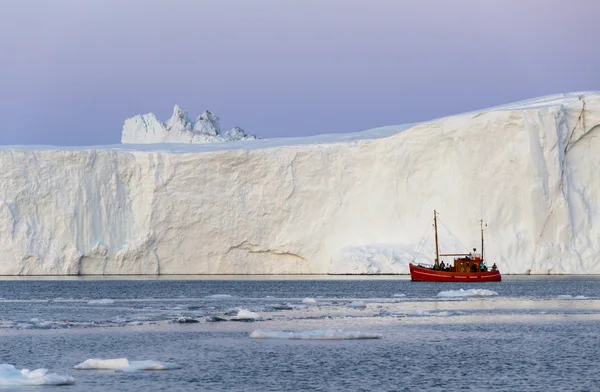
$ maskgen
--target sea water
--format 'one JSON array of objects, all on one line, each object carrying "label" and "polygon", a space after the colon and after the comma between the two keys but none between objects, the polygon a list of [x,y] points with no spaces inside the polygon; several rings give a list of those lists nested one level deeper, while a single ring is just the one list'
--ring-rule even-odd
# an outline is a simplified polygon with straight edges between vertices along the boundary
[{"label": "sea water", "polygon": [[[46,368],[52,373],[74,377],[76,383],[66,386],[38,386],[35,390],[102,391],[129,390],[162,391],[272,391],[293,390],[353,391],[476,390],[502,391],[593,390],[598,389],[597,359],[600,355],[600,278],[576,276],[504,277],[504,282],[477,284],[411,282],[407,277],[247,277],[104,279],[0,279],[0,362],[22,369]],[[72,368],[89,359],[117,359],[112,362],[86,362],[119,364],[104,370]],[[138,370],[156,363],[174,364],[167,370]],[[31,390],[31,387],[8,387],[12,390]]]}]

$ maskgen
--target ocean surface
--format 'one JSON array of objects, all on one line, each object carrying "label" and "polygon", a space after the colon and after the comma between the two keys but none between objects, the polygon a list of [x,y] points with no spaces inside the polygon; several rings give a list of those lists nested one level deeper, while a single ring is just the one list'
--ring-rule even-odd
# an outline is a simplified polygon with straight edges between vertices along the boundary
[{"label": "ocean surface", "polygon": [[[18,369],[46,368],[49,372],[75,377],[73,386],[0,386],[8,390],[123,391],[128,390],[161,391],[413,391],[417,390],[438,391],[585,391],[600,390],[597,362],[600,355],[600,276],[507,276],[499,283],[473,284],[411,282],[406,276],[358,277],[189,277],[133,278],[0,279],[0,363],[11,364]],[[175,363],[181,368],[170,370],[76,370],[72,367],[90,358],[148,360]],[[12,382],[0,371],[0,383]],[[296,335],[284,334],[280,331],[294,331]],[[356,339],[360,337],[375,337],[379,339]],[[291,335],[305,339],[288,339]]]}]

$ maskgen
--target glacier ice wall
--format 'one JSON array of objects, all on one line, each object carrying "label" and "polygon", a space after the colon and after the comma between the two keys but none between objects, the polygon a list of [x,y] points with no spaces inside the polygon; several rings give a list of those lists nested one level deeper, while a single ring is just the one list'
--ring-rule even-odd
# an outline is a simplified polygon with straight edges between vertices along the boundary
[{"label": "glacier ice wall", "polygon": [[[542,98],[408,126],[389,127],[356,134],[293,139],[242,141],[217,145],[120,145],[88,148],[8,147],[0,148],[0,274],[17,275],[88,274],[250,274],[408,273],[408,264],[431,227],[432,209],[440,211],[442,251],[463,251],[459,242],[444,229],[446,225],[465,247],[479,247],[479,218],[486,220],[486,251],[488,263],[496,262],[503,273],[600,273],[600,93],[573,93]],[[433,242],[427,241],[416,261],[431,261]]]},{"label": "glacier ice wall", "polygon": [[248,134],[241,128],[237,126],[226,132],[221,131],[219,117],[209,111],[205,111],[193,121],[189,120],[188,113],[175,104],[171,118],[165,123],[160,122],[153,113],[135,116],[125,120],[123,127],[121,142],[137,144],[156,143],[190,143],[195,144],[218,143],[245,140],[256,140],[257,136]]}]

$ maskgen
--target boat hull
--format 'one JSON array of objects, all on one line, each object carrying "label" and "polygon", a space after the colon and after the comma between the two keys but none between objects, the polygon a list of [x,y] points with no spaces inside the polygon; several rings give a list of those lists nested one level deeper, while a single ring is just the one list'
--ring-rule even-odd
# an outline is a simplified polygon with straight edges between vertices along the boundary
[{"label": "boat hull", "polygon": [[417,266],[412,264],[409,264],[411,279],[412,281],[435,282],[497,282],[501,281],[501,275],[499,271],[476,272],[464,273],[434,270]]}]

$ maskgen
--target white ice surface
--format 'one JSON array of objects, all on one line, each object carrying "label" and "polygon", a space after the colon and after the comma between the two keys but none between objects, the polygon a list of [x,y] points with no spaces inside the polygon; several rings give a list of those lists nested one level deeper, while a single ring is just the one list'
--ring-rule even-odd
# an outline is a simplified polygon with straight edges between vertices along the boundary
[{"label": "white ice surface", "polygon": [[206,298],[215,299],[227,299],[232,298],[232,295],[226,294],[213,294],[215,295],[210,295],[206,296]]},{"label": "white ice surface", "polygon": [[262,320],[263,318],[262,316],[258,314],[245,309],[240,309],[237,314],[237,315],[231,318],[231,319],[238,320]]},{"label": "white ice surface", "polygon": [[307,304],[315,304],[318,302],[313,298],[311,298],[307,297],[302,300],[302,303]]},{"label": "white ice surface", "polygon": [[[0,146],[0,275],[135,274],[351,274],[408,273],[408,265],[431,224],[432,209],[440,211],[440,219],[467,248],[479,247],[478,219],[486,220],[486,259],[498,265],[502,273],[563,274],[600,273],[600,149],[600,93],[584,92],[549,96],[417,124],[386,127],[358,133],[196,145],[184,144],[128,144],[86,147]],[[439,243],[444,253],[463,252],[464,248],[441,226]],[[431,263],[434,252],[433,241],[428,241],[416,261]],[[171,121],[174,130],[182,123],[186,132],[186,122]]]},{"label": "white ice surface", "polygon": [[484,289],[468,289],[466,290],[462,289],[457,290],[440,291],[437,295],[439,297],[461,297],[482,296],[496,296],[499,294],[495,291]]},{"label": "white ice surface", "polygon": [[3,363],[5,364],[0,364],[0,386],[28,386],[51,385],[67,385],[74,384],[75,380],[74,378],[66,375],[58,375],[54,373],[48,373],[48,370],[42,368],[31,371],[27,369],[18,370],[14,365]]},{"label": "white ice surface", "polygon": [[179,369],[182,367],[173,363],[150,360],[134,361],[130,361],[126,358],[119,358],[115,359],[89,359],[73,367],[74,369],[81,370],[112,370],[125,371],[148,370],[162,370]]},{"label": "white ice surface", "polygon": [[250,335],[251,338],[256,339],[289,339],[312,340],[338,340],[361,339],[380,339],[381,335],[373,333],[355,331],[333,330],[292,331],[281,331],[259,330],[255,330]]},{"label": "white ice surface", "polygon": [[110,299],[100,299],[96,300],[92,300],[88,301],[88,304],[113,304],[114,302],[114,300]]}]

